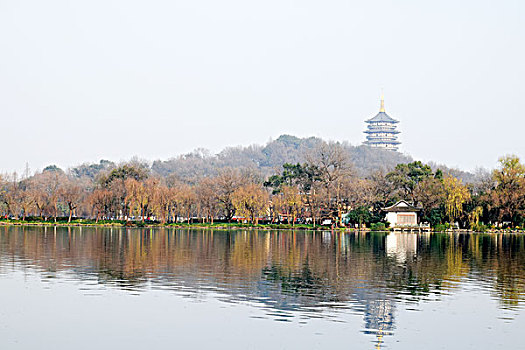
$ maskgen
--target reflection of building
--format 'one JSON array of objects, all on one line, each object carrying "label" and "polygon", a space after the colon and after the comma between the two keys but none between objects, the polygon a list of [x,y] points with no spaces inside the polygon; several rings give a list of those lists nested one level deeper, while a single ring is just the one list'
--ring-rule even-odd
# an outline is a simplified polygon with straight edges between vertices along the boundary
[{"label": "reflection of building", "polygon": [[368,301],[366,305],[365,315],[364,319],[367,332],[373,333],[390,334],[394,329],[394,304],[392,300],[379,298],[377,299],[373,299]]},{"label": "reflection of building", "polygon": [[381,97],[381,104],[379,113],[374,117],[366,121],[367,125],[367,130],[363,132],[367,135],[364,144],[372,147],[393,150],[397,150],[400,143],[397,139],[397,134],[401,133],[395,128],[398,121],[392,118],[385,112],[383,95]]},{"label": "reflection of building", "polygon": [[356,298],[360,303],[364,304],[364,316],[365,328],[363,331],[364,334],[375,335],[376,339],[376,349],[380,349],[383,342],[383,335],[392,335],[395,328],[395,300],[391,298],[386,294],[369,289],[364,289],[365,293],[356,293]]},{"label": "reflection of building", "polygon": [[407,261],[408,258],[416,255],[417,251],[417,240],[418,236],[414,234],[397,232],[391,232],[386,236],[385,249],[388,256],[393,257],[400,263]]},{"label": "reflection of building", "polygon": [[388,214],[386,214],[386,219],[390,224],[391,227],[404,227],[417,226],[418,222],[418,217],[419,209],[409,204],[406,201],[402,200],[389,207],[381,209]]}]

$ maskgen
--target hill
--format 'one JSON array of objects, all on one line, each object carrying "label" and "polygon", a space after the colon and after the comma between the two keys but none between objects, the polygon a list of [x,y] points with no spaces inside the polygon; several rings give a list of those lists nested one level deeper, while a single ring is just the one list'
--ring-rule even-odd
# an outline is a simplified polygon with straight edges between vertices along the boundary
[{"label": "hill", "polygon": [[[164,161],[160,160],[153,162],[151,170],[163,176],[175,175],[182,179],[206,176],[215,174],[219,169],[227,167],[242,167],[259,170],[264,177],[279,171],[284,163],[304,163],[309,153],[313,151],[316,146],[324,142],[322,139],[314,137],[300,138],[290,135],[282,135],[275,140],[269,142],[265,145],[240,146],[227,148],[217,154],[212,154],[207,150],[199,149],[187,154],[172,158]],[[365,176],[376,170],[389,170],[399,163],[406,163],[412,161],[411,157],[401,153],[379,149],[374,149],[367,146],[353,146],[348,143],[341,143],[359,175]]]},{"label": "hill", "polygon": [[[174,176],[186,182],[193,183],[203,177],[215,175],[223,168],[242,168],[251,170],[265,177],[281,172],[283,163],[304,163],[317,146],[325,142],[322,138],[312,137],[301,138],[291,135],[281,135],[277,139],[270,141],[264,145],[257,145],[229,147],[216,154],[212,153],[208,150],[200,148],[188,153],[165,160],[157,160],[151,163],[134,159],[132,161],[144,168],[150,169],[152,173],[157,174],[163,177]],[[372,148],[364,145],[354,146],[346,142],[338,143],[344,150],[356,173],[361,177],[365,177],[378,170],[386,172],[391,171],[398,163],[408,163],[414,161],[411,156],[394,151]],[[83,164],[69,169],[75,177],[87,177],[93,179],[101,172],[114,168],[116,164],[107,160],[102,160],[97,164]],[[473,181],[474,175],[470,173],[456,169],[451,169],[443,165],[429,163],[434,170],[438,168],[459,178],[467,183]]]}]

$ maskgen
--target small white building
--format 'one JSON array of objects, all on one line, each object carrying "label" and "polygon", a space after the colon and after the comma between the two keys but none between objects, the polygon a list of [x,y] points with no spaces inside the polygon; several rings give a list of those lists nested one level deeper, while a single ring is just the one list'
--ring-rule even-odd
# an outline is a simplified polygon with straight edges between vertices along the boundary
[{"label": "small white building", "polygon": [[402,200],[391,206],[382,209],[386,214],[386,220],[390,223],[390,227],[398,227],[402,226],[407,227],[414,226],[418,226],[418,216],[420,209],[411,205],[405,201]]}]

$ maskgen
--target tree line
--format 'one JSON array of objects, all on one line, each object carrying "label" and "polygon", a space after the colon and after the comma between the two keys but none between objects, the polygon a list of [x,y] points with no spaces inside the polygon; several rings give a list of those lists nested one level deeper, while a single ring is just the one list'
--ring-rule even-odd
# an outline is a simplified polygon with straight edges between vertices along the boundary
[{"label": "tree line", "polygon": [[[465,183],[446,170],[435,169],[419,161],[399,164],[388,170],[379,170],[364,176],[356,170],[345,148],[340,143],[322,142],[306,154],[302,163],[285,163],[270,176],[265,176],[255,168],[229,167],[218,168],[212,175],[183,179],[173,174],[163,175],[153,172],[148,164],[136,160],[117,165],[110,162],[64,170],[51,165],[42,171],[20,177],[16,174],[4,175],[0,178],[0,211],[4,218],[54,220],[66,217],[69,222],[76,218],[99,220],[155,221],[161,223],[188,222],[214,223],[218,220],[223,222],[240,221],[256,224],[262,221],[266,223],[309,224],[314,226],[328,222],[336,226],[361,224],[368,225],[385,221],[382,209],[401,200],[406,200],[421,209],[421,221],[430,223],[433,227],[455,223],[464,228],[478,229],[484,225],[523,227],[525,204],[525,167],[515,155],[500,158],[498,169],[478,173],[471,182]],[[87,171],[94,167],[98,170],[95,175]]]}]

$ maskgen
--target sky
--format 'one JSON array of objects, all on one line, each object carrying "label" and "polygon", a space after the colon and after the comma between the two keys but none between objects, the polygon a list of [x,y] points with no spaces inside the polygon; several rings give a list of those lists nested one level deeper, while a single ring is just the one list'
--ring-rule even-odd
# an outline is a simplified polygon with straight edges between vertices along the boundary
[{"label": "sky", "polygon": [[364,141],[365,120],[378,113],[380,93],[383,88],[387,113],[399,121],[401,151],[423,161],[432,161],[471,171],[477,167],[494,168],[500,155],[514,154],[525,160],[525,24],[525,1],[447,0],[434,1],[384,0],[352,1],[348,0],[300,1],[195,0],[177,1],[96,0],[82,1],[0,0],[0,127],[1,172],[22,171],[28,163],[33,172],[52,163],[64,167],[106,159],[121,161],[135,156],[148,160],[167,159],[200,147],[217,152],[228,146],[263,144],[283,134],[317,137],[359,145]]}]

